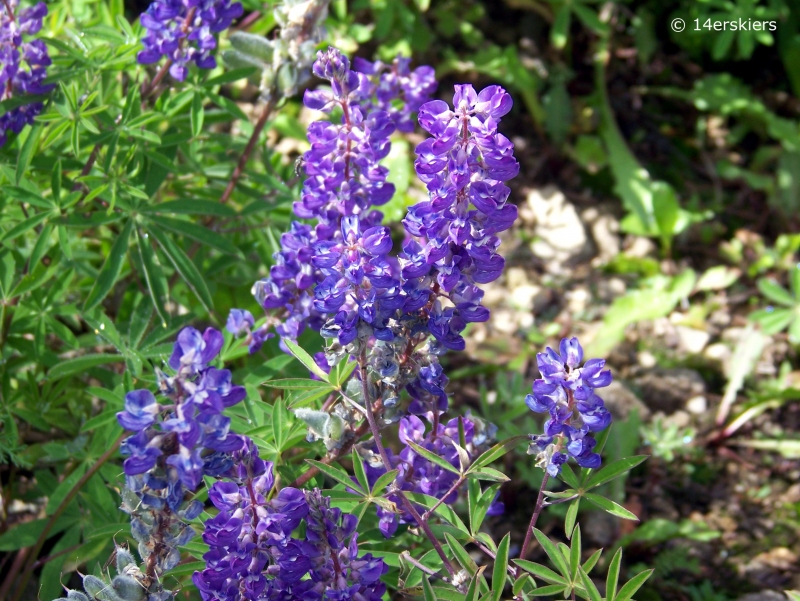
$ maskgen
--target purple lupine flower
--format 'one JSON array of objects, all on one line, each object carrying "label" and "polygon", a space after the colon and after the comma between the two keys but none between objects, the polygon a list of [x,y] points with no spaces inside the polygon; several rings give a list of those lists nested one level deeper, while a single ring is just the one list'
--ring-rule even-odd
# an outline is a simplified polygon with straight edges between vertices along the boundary
[{"label": "purple lupine flower", "polygon": [[[45,43],[41,40],[24,41],[23,35],[28,36],[38,33],[42,26],[42,21],[48,12],[45,4],[41,2],[16,12],[19,0],[9,0],[0,4],[0,101],[8,100],[15,96],[40,95],[52,89],[53,85],[45,85],[46,69],[51,63]],[[26,125],[32,125],[36,116],[41,112],[44,105],[40,102],[31,102],[12,109],[0,116],[0,146],[4,146],[9,131],[18,135]]]},{"label": "purple lupine flower", "polygon": [[542,378],[534,381],[531,394],[526,397],[526,403],[532,411],[550,414],[544,425],[544,435],[531,436],[531,443],[528,453],[539,456],[539,465],[554,477],[560,472],[561,466],[572,456],[581,467],[596,468],[601,464],[601,456],[593,451],[596,444],[593,434],[606,428],[611,422],[611,413],[605,408],[603,400],[593,391],[611,384],[612,376],[609,370],[604,370],[605,360],[591,359],[582,366],[583,350],[577,338],[565,339],[560,342],[559,353],[548,347],[545,353],[537,354],[537,361]]},{"label": "purple lupine flower", "polygon": [[203,334],[189,326],[179,333],[169,364],[176,372],[173,377],[156,370],[160,392],[167,398],[169,403],[161,405],[150,390],[135,390],[126,394],[124,411],[117,414],[120,425],[137,433],[122,441],[120,450],[125,459],[123,466],[126,478],[123,509],[132,515],[132,531],[139,544],[140,554],[144,557],[154,557],[157,573],[161,574],[175,565],[180,558],[177,548],[187,542],[193,533],[187,522],[197,515],[202,508],[197,502],[186,499],[187,494],[195,491],[205,475],[217,477],[231,470],[234,461],[232,454],[243,447],[244,439],[230,431],[230,419],[222,414],[223,410],[241,401],[246,395],[245,388],[232,384],[231,371],[208,366],[221,350],[223,338],[219,331],[209,328]]},{"label": "purple lupine flower", "polygon": [[[235,466],[227,475],[228,480],[214,483],[209,490],[209,498],[220,513],[206,522],[203,540],[211,547],[204,556],[206,568],[192,577],[204,600],[224,601],[257,600],[284,600],[357,599],[379,601],[386,589],[378,580],[389,568],[380,560],[367,554],[359,558],[355,532],[357,518],[330,507],[330,500],[318,492],[284,488],[269,499],[274,484],[273,464],[260,459],[256,448],[250,440],[233,455]],[[305,538],[295,538],[291,535],[305,520]]]},{"label": "purple lupine flower", "polygon": [[235,309],[231,309],[226,324],[226,330],[237,337],[245,333],[249,333],[254,326],[254,319],[252,314],[248,311],[234,308]]},{"label": "purple lupine flower", "polygon": [[166,56],[171,62],[169,70],[172,77],[182,82],[188,74],[188,64],[195,63],[199,68],[208,69],[215,68],[217,64],[212,52],[218,44],[214,35],[228,28],[235,19],[242,15],[243,9],[241,3],[228,0],[155,0],[140,17],[141,26],[148,31],[142,41],[144,49],[138,53],[137,59],[140,64],[149,64],[157,62]]},{"label": "purple lupine flower", "polygon": [[513,146],[508,139],[497,131],[498,120],[511,109],[512,99],[501,87],[491,86],[476,94],[471,85],[458,85],[456,89],[453,111],[445,102],[436,100],[425,103],[419,108],[419,122],[424,129],[434,136],[418,145],[415,167],[418,175],[428,188],[429,200],[412,206],[403,222],[413,241],[405,245],[400,260],[404,279],[435,277],[434,292],[445,291],[454,307],[443,307],[437,300],[430,314],[430,333],[446,347],[457,351],[465,348],[461,333],[468,322],[488,320],[489,311],[480,305],[482,294],[476,285],[491,282],[500,276],[505,260],[496,252],[500,242],[496,234],[509,228],[517,216],[516,206],[507,203],[510,190],[503,182],[516,176],[519,166],[513,155]]},{"label": "purple lupine flower", "polygon": [[[412,449],[408,442],[414,443],[445,459],[455,467],[460,467],[459,453],[455,446],[459,441],[459,418],[453,418],[445,424],[439,422],[427,432],[425,424],[418,416],[411,415],[400,420],[398,434],[401,443],[406,445],[397,456],[386,450],[394,470],[398,468],[399,474],[394,484],[405,491],[421,493],[440,499],[448,492],[457,479],[457,475],[430,462]],[[469,418],[462,418],[466,445],[465,451],[470,460],[474,459],[491,439],[492,428],[485,425],[479,420],[475,421]],[[414,518],[404,511],[396,513],[379,506],[376,510],[379,520],[379,529],[386,538],[392,537],[400,523],[414,524]],[[387,471],[384,465],[372,465],[368,463],[365,467],[370,486]],[[459,495],[457,490],[451,495],[443,499],[446,504],[453,504]],[[388,495],[398,507],[402,507],[396,495]],[[502,513],[502,504],[492,507],[496,514]],[[420,513],[424,513],[424,508],[419,508]]]}]

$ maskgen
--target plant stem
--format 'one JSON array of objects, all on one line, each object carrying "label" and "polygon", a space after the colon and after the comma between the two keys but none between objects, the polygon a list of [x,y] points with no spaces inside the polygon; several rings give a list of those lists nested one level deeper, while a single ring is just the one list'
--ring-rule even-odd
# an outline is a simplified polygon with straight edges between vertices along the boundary
[{"label": "plant stem", "polygon": [[[320,461],[323,463],[329,465],[348,454],[354,443],[364,435],[369,429],[369,424],[365,421],[357,428],[351,441],[347,443],[339,450],[335,453],[327,456]],[[296,488],[301,487],[318,474],[321,471],[313,465],[310,469],[296,479],[290,486]]]},{"label": "plant stem", "polygon": [[445,495],[442,496],[433,507],[427,510],[422,516],[423,520],[427,521],[431,514],[433,514],[438,507],[465,481],[465,476],[462,474],[450,488]]},{"label": "plant stem", "polygon": [[525,559],[538,518],[542,510],[544,503],[544,494],[549,478],[549,473],[545,471],[538,495],[535,507],[529,524],[519,558],[521,559]]},{"label": "plant stem", "polygon": [[[369,393],[368,379],[365,351],[363,351],[359,360],[363,397],[368,423],[381,458],[387,471],[391,469],[391,463],[384,447],[373,411]],[[405,508],[412,516],[430,541],[451,577],[455,577],[458,572],[453,566],[444,551],[440,542],[432,531],[427,523],[416,510],[402,490],[397,489],[396,493]]]},{"label": "plant stem", "polygon": [[269,116],[274,109],[277,102],[274,94],[266,104],[255,126],[252,134],[243,153],[242,153],[223,194],[220,199],[220,203],[226,203],[232,194],[235,187],[242,174],[259,138],[259,137],[265,126]]},{"label": "plant stem", "polygon": [[30,551],[27,561],[22,571],[18,585],[11,601],[19,601],[33,573],[37,558],[50,532],[63,513],[81,489],[117,451],[123,439],[129,435],[126,432],[119,436],[109,449],[101,455],[98,459],[75,484],[70,490],[53,513]]},{"label": "plant stem", "polygon": [[400,554],[403,560],[406,561],[419,569],[425,573],[431,576],[437,575],[437,571],[422,564],[411,556],[409,551],[405,550]]}]

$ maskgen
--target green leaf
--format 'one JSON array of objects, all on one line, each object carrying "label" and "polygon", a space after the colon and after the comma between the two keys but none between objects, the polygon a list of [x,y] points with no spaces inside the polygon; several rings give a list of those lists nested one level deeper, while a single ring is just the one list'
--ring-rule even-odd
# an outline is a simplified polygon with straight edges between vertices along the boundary
[{"label": "green leaf", "polygon": [[0,237],[0,241],[12,240],[37,226],[53,215],[49,212],[41,212],[30,217],[21,222],[6,232]]},{"label": "green leaf", "polygon": [[771,308],[769,309],[759,310],[754,312],[749,315],[749,319],[759,324],[764,334],[771,336],[785,329],[795,318],[795,312],[791,309],[777,309]]},{"label": "green leaf", "polygon": [[209,88],[214,86],[232,82],[249,77],[249,76],[254,74],[258,70],[254,67],[243,67],[245,68],[232,69],[205,81],[202,85]]},{"label": "green leaf", "polygon": [[441,467],[446,470],[456,474],[460,473],[458,469],[448,462],[444,457],[440,456],[417,444],[409,440],[407,444],[418,454],[432,463]]},{"label": "green leaf", "polygon": [[478,601],[481,586],[480,586],[482,574],[485,569],[485,566],[481,566],[473,577],[467,590],[465,597],[465,601]]},{"label": "green leaf", "polygon": [[500,601],[505,587],[509,556],[510,533],[507,533],[503,538],[498,546],[493,569],[492,584],[491,601]]},{"label": "green leaf", "polygon": [[370,487],[368,481],[365,469],[362,461],[355,448],[354,448],[351,454],[351,458],[352,460],[354,473],[361,487],[365,491],[370,491]]},{"label": "green leaf", "polygon": [[329,382],[329,376],[319,367],[311,356],[301,347],[296,343],[288,339],[284,339],[283,341],[294,357],[298,359],[303,365],[318,377],[325,382]]},{"label": "green leaf", "polygon": [[581,581],[589,596],[590,601],[603,601],[601,596],[596,586],[583,569],[582,567],[578,566],[578,571]]},{"label": "green leaf", "polygon": [[621,588],[615,598],[615,601],[630,601],[634,595],[644,583],[652,574],[654,570],[650,569],[651,570],[646,570],[636,575]]},{"label": "green leaf", "polygon": [[574,581],[577,575],[577,571],[580,565],[581,549],[582,542],[581,541],[580,525],[577,525],[571,533],[571,542],[569,559],[570,563],[570,572],[572,576],[572,580]]},{"label": "green leaf", "polygon": [[263,385],[272,388],[290,390],[316,390],[318,389],[333,390],[330,384],[316,380],[293,378],[288,379],[270,380],[263,382]]},{"label": "green leaf", "polygon": [[169,321],[169,317],[165,309],[165,305],[168,297],[166,279],[160,267],[156,262],[155,254],[148,238],[137,230],[137,234],[139,257],[152,304],[161,319],[161,324],[164,328]]},{"label": "green leaf", "polygon": [[[0,538],[0,551],[4,552],[11,551],[33,546],[36,542],[43,531],[49,519],[47,518],[42,518],[22,523],[17,525],[6,532]],[[55,524],[49,533],[49,537],[54,536],[67,529],[78,521],[79,517],[72,517],[62,516]]]},{"label": "green leaf", "polygon": [[517,446],[530,439],[528,436],[520,435],[508,439],[496,444],[492,447],[480,455],[472,464],[470,471],[475,471],[491,463],[504,455]]},{"label": "green leaf", "polygon": [[558,477],[565,483],[569,486],[576,489],[580,489],[580,483],[577,477],[572,469],[568,464],[564,464]]},{"label": "green leaf", "polygon": [[396,468],[381,475],[376,481],[371,491],[372,496],[379,496],[384,493],[385,489],[395,480],[399,472]]},{"label": "green leaf", "polygon": [[637,456],[620,459],[607,465],[597,472],[592,474],[585,486],[586,490],[600,486],[610,481],[627,472],[647,459],[650,456],[644,455]]},{"label": "green leaf", "polygon": [[507,482],[511,479],[498,470],[490,467],[484,467],[477,471],[470,471],[467,475],[470,477],[480,480],[499,482]]},{"label": "green leaf", "polygon": [[38,194],[23,188],[16,186],[3,186],[3,191],[7,196],[21,202],[25,202],[33,206],[49,210],[54,208],[54,204]]},{"label": "green leaf", "polygon": [[83,308],[84,312],[88,312],[100,303],[112,289],[119,275],[127,251],[130,234],[133,227],[133,220],[129,219],[124,226],[122,231],[114,242],[111,249],[85,302]]},{"label": "green leaf", "polygon": [[621,518],[635,521],[639,521],[638,517],[634,514],[618,504],[597,494],[587,493],[584,496],[589,502],[603,509],[607,512]]},{"label": "green leaf", "polygon": [[284,402],[282,399],[278,399],[273,405],[272,418],[272,427],[275,445],[279,451],[282,451],[290,430],[289,415]]},{"label": "green leaf", "polygon": [[81,427],[80,432],[87,432],[116,421],[116,418],[117,408],[105,411],[94,417],[86,421]]},{"label": "green leaf", "polygon": [[193,97],[190,115],[191,129],[193,137],[199,137],[202,132],[202,130],[204,119],[203,96],[200,92],[196,92]]},{"label": "green leaf", "polygon": [[551,583],[558,584],[562,587],[568,584],[568,580],[547,567],[543,565],[527,560],[517,559],[512,562],[524,570],[545,581]]},{"label": "green leaf", "polygon": [[533,596],[547,596],[562,592],[565,586],[553,584],[537,588],[530,592],[529,594]]},{"label": "green leaf", "polygon": [[330,377],[331,384],[340,389],[344,383],[351,375],[357,366],[357,362],[350,360],[349,356],[345,356],[342,360],[337,363],[331,370]]},{"label": "green leaf", "polygon": [[30,130],[26,139],[19,152],[15,180],[16,185],[20,184],[31,162],[34,152],[38,146],[39,139],[43,130],[43,124],[36,122]]},{"label": "green leaf", "polygon": [[198,215],[206,216],[210,215],[224,217],[236,217],[237,211],[228,205],[217,202],[198,199],[185,198],[156,204],[141,209],[142,214],[160,214],[164,213]]},{"label": "green leaf", "polygon": [[772,301],[785,306],[792,307],[799,302],[792,296],[793,295],[774,280],[765,278],[760,278],[757,283],[758,288],[765,297]]},{"label": "green leaf", "polygon": [[542,547],[554,565],[556,565],[566,580],[569,580],[570,576],[570,572],[564,557],[557,547],[544,533],[537,529],[534,529],[534,534]]},{"label": "green leaf", "polygon": [[588,574],[594,567],[598,561],[601,556],[603,551],[602,549],[599,549],[593,553],[584,563],[582,567]]},{"label": "green leaf", "polygon": [[437,597],[434,591],[429,582],[427,575],[423,575],[422,582],[424,601],[437,601]]},{"label": "green leaf", "polygon": [[552,43],[555,48],[560,49],[565,47],[569,31],[571,16],[571,4],[566,2],[561,5],[556,14],[553,24],[551,28],[550,37]]},{"label": "green leaf", "polygon": [[121,355],[115,354],[89,354],[70,359],[57,364],[48,371],[48,378],[53,379],[57,379],[83,372],[95,367],[112,363],[123,362],[125,358]]},{"label": "green leaf", "polygon": [[575,524],[579,508],[580,502],[580,497],[571,502],[566,514],[565,523],[565,532],[569,538],[569,533],[571,533],[575,527]]},{"label": "green leaf", "polygon": [[429,510],[438,504],[434,512],[438,516],[450,524],[458,530],[469,536],[469,532],[466,526],[454,510],[448,505],[444,503],[439,503],[439,499],[420,493],[405,492],[406,496],[413,502],[422,506]]},{"label": "green leaf", "polygon": [[208,313],[213,313],[213,300],[204,278],[190,257],[164,233],[155,227],[148,230],[156,240],[166,256],[204,307]]},{"label": "green leaf", "polygon": [[156,225],[195,240],[205,245],[225,253],[243,258],[241,251],[227,238],[207,228],[188,221],[161,216],[157,220]]},{"label": "green leaf", "polygon": [[622,554],[622,550],[620,547],[615,554],[609,566],[606,582],[606,593],[607,601],[615,601],[620,570]]},{"label": "green leaf", "polygon": [[362,490],[360,486],[352,480],[348,474],[342,470],[323,463],[317,460],[305,459],[308,463],[319,469],[319,471],[345,486],[346,488],[351,489],[361,496],[366,496],[366,491]]},{"label": "green leaf", "polygon": [[478,573],[478,566],[466,550],[457,539],[445,531],[444,535],[447,545],[452,553],[463,569],[473,576]]}]

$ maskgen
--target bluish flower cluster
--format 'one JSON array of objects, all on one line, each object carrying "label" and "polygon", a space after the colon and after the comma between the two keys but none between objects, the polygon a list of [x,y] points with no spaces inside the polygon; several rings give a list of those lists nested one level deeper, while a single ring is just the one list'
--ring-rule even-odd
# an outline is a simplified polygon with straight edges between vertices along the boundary
[{"label": "bluish flower cluster", "polygon": [[246,335],[250,353],[255,353],[262,347],[265,341],[274,336],[267,331],[268,326],[267,324],[255,329],[255,321],[253,316],[249,311],[233,308],[230,312],[226,324],[226,330],[236,337]]},{"label": "bluish flower cluster", "polygon": [[330,82],[332,88],[307,91],[303,100],[307,107],[325,112],[342,111],[341,123],[323,120],[312,123],[307,132],[311,148],[303,157],[306,175],[301,200],[295,203],[294,212],[300,218],[317,220],[314,227],[296,222],[281,238],[282,250],[276,254],[269,278],[256,283],[254,290],[257,299],[266,310],[285,309],[284,321],[275,329],[282,337],[295,338],[308,326],[338,338],[345,345],[357,336],[360,321],[385,331],[387,316],[398,307],[399,283],[386,256],[392,247],[388,229],[379,225],[383,215],[369,208],[386,203],[394,194],[394,186],[386,181],[388,170],[378,163],[390,150],[389,137],[396,128],[388,112],[371,107],[369,96],[371,85],[368,77],[350,70],[349,60],[334,49],[319,53],[312,69],[315,75]]},{"label": "bluish flower cluster", "polygon": [[[359,558],[355,529],[357,518],[330,507],[330,500],[318,492],[285,487],[269,500],[274,483],[272,463],[261,460],[253,443],[249,441],[234,457],[234,465],[225,481],[216,482],[209,491],[209,498],[220,513],[206,522],[203,539],[211,548],[204,556],[207,566],[202,572],[195,572],[193,579],[204,601],[308,601],[337,600],[380,601],[386,588],[378,579],[389,569],[382,560],[367,554]],[[293,533],[305,521],[305,537],[293,538]]]},{"label": "bluish flower cluster", "polygon": [[577,338],[561,340],[559,353],[548,346],[545,353],[537,353],[537,361],[542,378],[535,381],[531,393],[526,398],[526,403],[531,410],[541,413],[548,412],[549,416],[544,425],[544,435],[531,435],[531,443],[528,453],[538,455],[539,463],[550,475],[555,476],[560,472],[561,466],[572,456],[581,467],[596,468],[600,466],[601,456],[593,451],[596,444],[593,434],[608,428],[612,418],[603,401],[594,391],[610,384],[612,380],[611,371],[604,369],[605,359],[589,359],[582,367],[583,350]]},{"label": "bluish flower cluster", "polygon": [[431,286],[434,294],[449,299],[452,306],[445,307],[437,297],[430,310],[429,332],[446,348],[463,351],[464,341],[461,334],[467,323],[487,320],[490,312],[480,305],[484,292],[477,286],[498,279],[504,265],[504,259],[497,251],[500,241],[496,234],[510,228],[517,216],[517,207],[507,202],[510,190],[503,182],[516,176],[520,167],[513,155],[513,144],[497,130],[498,121],[511,109],[512,99],[500,86],[490,86],[478,93],[469,85],[457,85],[453,111],[444,101],[436,100],[422,105],[419,112],[419,124],[434,136],[417,145],[415,166],[418,176],[427,186],[430,200],[411,206],[403,223],[412,239],[405,244],[400,260],[407,288],[412,281],[419,281],[417,288]]},{"label": "bluish flower cluster", "polygon": [[[48,11],[46,6],[42,1],[15,14],[19,0],[8,0],[0,3],[0,101],[6,101],[16,96],[44,94],[52,89],[52,85],[45,85],[46,69],[51,63],[45,43],[41,40],[24,41],[23,36],[35,35],[42,29],[42,21]],[[32,125],[36,116],[41,112],[44,105],[40,102],[31,102],[11,109],[0,116],[0,147],[6,143],[9,130],[18,135],[26,125]]]},{"label": "bluish flower cluster", "polygon": [[207,69],[215,68],[217,64],[212,52],[217,46],[215,35],[229,27],[233,20],[244,14],[241,3],[228,0],[155,0],[140,17],[141,25],[148,31],[142,41],[144,49],[138,53],[137,59],[140,64],[149,64],[157,62],[165,56],[171,61],[169,72],[176,80],[183,81],[188,73],[188,65],[193,62],[200,68]]},{"label": "bluish flower cluster", "polygon": [[187,494],[196,490],[204,475],[219,476],[227,471],[232,464],[231,453],[242,447],[243,439],[230,431],[230,419],[222,415],[223,410],[241,401],[245,396],[245,388],[232,384],[230,371],[208,365],[218,355],[223,343],[223,335],[211,327],[202,333],[190,326],[179,332],[168,366],[176,373],[172,376],[157,371],[160,393],[168,400],[166,404],[160,403],[149,389],[130,391],[125,398],[124,410],[116,414],[121,427],[136,433],[123,441],[120,450],[126,458],[123,465],[126,481],[123,509],[132,514],[132,533],[139,543],[139,552],[142,557],[152,558],[159,573],[171,569],[180,559],[177,547],[188,542],[194,533],[186,522],[196,517],[202,510],[202,504],[197,501],[186,501]]},{"label": "bluish flower cluster", "polygon": [[414,115],[425,102],[427,102],[438,86],[433,68],[429,66],[421,66],[411,71],[409,58],[398,56],[388,65],[380,61],[371,62],[356,56],[353,62],[355,71],[368,75],[371,87],[367,95],[375,107],[388,113],[398,131],[409,133],[413,131],[415,126]]},{"label": "bluish flower cluster", "polygon": [[[448,492],[458,479],[458,475],[431,462],[415,451],[408,443],[412,442],[443,458],[456,468],[460,469],[462,460],[459,456],[459,418],[453,418],[445,424],[436,422],[426,434],[425,424],[419,417],[412,415],[399,420],[399,439],[405,446],[396,456],[387,448],[387,453],[392,463],[391,469],[399,469],[399,474],[392,486],[406,491],[420,493],[442,500],[449,505],[457,500],[459,491]],[[472,461],[486,443],[492,441],[497,427],[473,418],[462,418],[466,445],[463,449],[466,461]],[[377,505],[380,530],[387,539],[394,534],[400,522],[411,524],[415,523],[414,517],[404,511],[399,513]],[[377,455],[372,455],[373,461],[366,464],[366,473],[372,486],[387,469],[377,459]],[[502,503],[494,503],[490,509],[490,516],[503,513]],[[398,508],[402,507],[397,496],[389,494],[388,498],[393,501]]]}]

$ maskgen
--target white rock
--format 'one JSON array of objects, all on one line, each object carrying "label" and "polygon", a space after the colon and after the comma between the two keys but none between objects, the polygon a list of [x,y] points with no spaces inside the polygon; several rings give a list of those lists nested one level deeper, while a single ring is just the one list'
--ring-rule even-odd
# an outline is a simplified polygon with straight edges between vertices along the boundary
[{"label": "white rock", "polygon": [[710,335],[705,331],[681,325],[677,325],[675,330],[679,340],[679,344],[681,349],[690,354],[697,354],[701,353],[708,343],[710,339]]},{"label": "white rock", "polygon": [[693,414],[698,415],[704,414],[707,410],[708,403],[706,397],[702,395],[698,395],[689,399],[686,404],[686,409],[689,413]]},{"label": "white rock", "polygon": [[535,220],[534,231],[536,238],[531,245],[531,250],[537,257],[547,260],[548,270],[554,273],[563,273],[568,262],[586,251],[588,241],[584,227],[574,207],[559,190],[551,185],[541,189],[532,190],[528,196],[527,203]]}]

